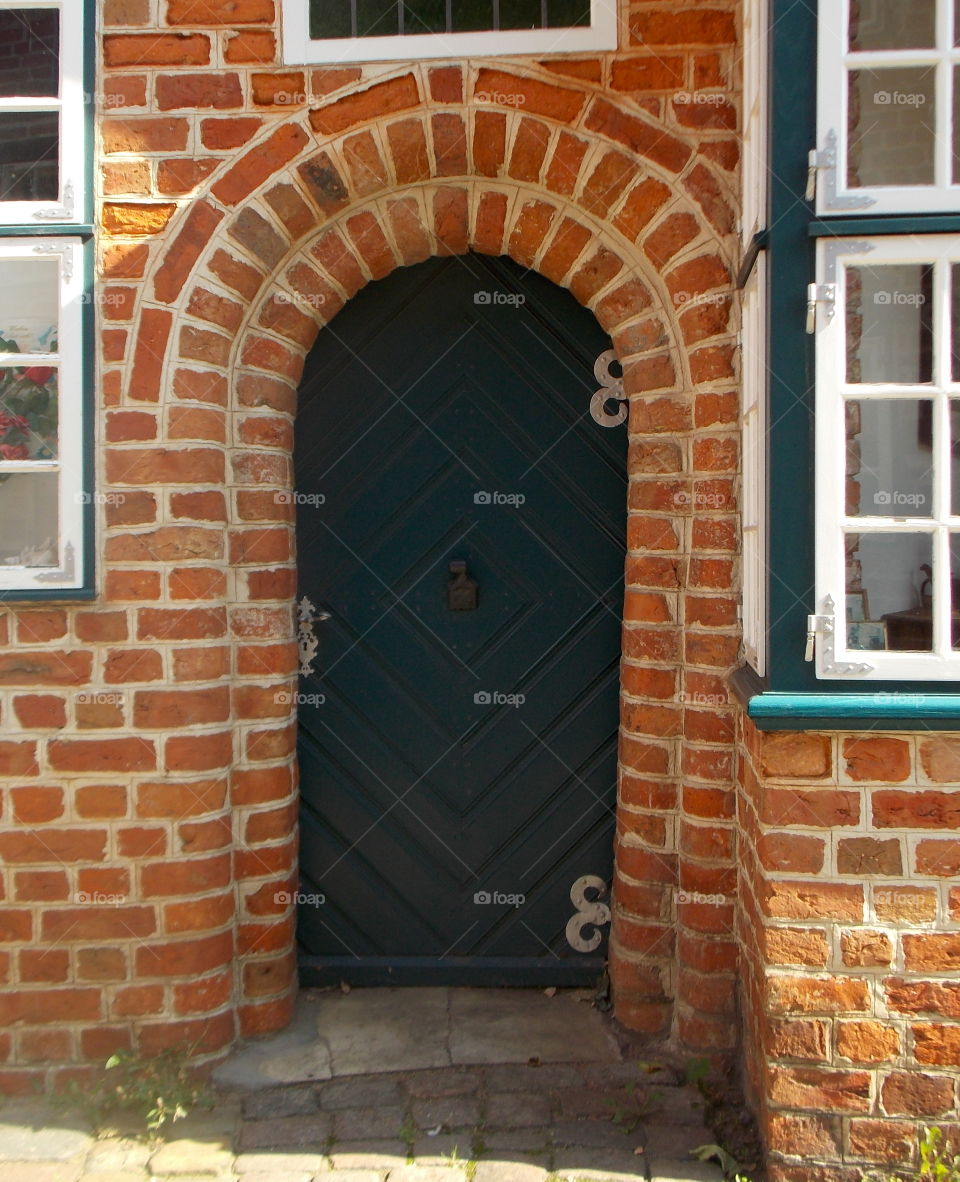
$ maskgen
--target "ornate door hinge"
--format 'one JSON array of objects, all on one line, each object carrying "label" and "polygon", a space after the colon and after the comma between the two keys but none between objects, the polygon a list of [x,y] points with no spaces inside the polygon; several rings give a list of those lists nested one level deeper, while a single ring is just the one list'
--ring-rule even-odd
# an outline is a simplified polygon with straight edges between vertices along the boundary
[{"label": "ornate door hinge", "polygon": [[[566,926],[566,940],[574,950],[585,953],[593,951],[600,945],[602,938],[601,927],[611,922],[611,912],[609,907],[604,901],[608,893],[607,885],[602,878],[592,875],[585,875],[575,881],[571,888],[570,897],[576,909],[576,914],[569,919]],[[593,899],[587,899],[587,890],[595,892]],[[591,935],[584,935],[584,929],[592,929]]]},{"label": "ornate door hinge", "polygon": [[[594,367],[594,374],[602,388],[593,394],[590,404],[590,414],[598,424],[606,428],[616,427],[626,420],[628,412],[622,376],[618,378],[611,373],[610,366],[617,360],[614,350],[607,350],[598,357]],[[616,401],[620,403],[615,413],[607,412],[607,403],[611,401]]]},{"label": "ornate door hinge", "polygon": [[329,619],[330,613],[323,611],[318,611],[310,600],[304,595],[297,605],[297,639],[300,665],[298,674],[303,677],[312,675],[314,671],[312,665],[319,643],[314,628],[315,623]]}]

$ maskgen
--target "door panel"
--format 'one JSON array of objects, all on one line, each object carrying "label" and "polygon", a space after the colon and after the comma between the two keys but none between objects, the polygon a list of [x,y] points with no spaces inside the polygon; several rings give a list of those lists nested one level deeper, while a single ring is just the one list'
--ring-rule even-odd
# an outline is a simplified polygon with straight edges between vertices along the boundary
[{"label": "door panel", "polygon": [[[610,343],[568,293],[506,261],[466,255],[400,270],[357,296],[322,333],[307,362],[301,389],[295,452],[300,593],[325,610],[314,674],[301,682],[299,751],[302,801],[301,890],[299,933],[304,979],[523,983],[589,981],[602,965],[604,945],[588,953],[574,951],[566,938],[572,884],[587,873],[609,881],[612,858],[626,488],[624,431],[600,428],[589,416],[594,360]],[[450,564],[461,559],[478,586],[477,610],[451,611],[446,598]],[[523,897],[523,903],[477,901],[481,892]]]}]

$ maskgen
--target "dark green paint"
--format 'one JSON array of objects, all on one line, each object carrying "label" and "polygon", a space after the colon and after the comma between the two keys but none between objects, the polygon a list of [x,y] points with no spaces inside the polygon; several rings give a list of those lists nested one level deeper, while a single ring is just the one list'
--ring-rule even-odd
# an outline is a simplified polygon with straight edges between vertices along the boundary
[{"label": "dark green paint", "polygon": [[[386,961],[390,980],[514,984],[590,982],[602,968],[604,949],[575,954],[565,940],[573,881],[587,873],[608,881],[612,872],[626,495],[625,428],[603,429],[589,415],[594,361],[610,342],[569,294],[508,261],[469,255],[401,269],[356,297],[319,336],[302,380],[295,453],[300,591],[332,616],[320,624],[316,675],[300,680],[301,890],[326,902],[299,907],[299,936],[307,979],[379,980]],[[450,611],[447,595],[450,562],[462,559],[478,585],[478,609]],[[526,896],[524,906],[474,902],[480,891]],[[477,703],[475,693],[524,694],[522,705]],[[477,501],[494,494],[526,498],[520,505]]]}]

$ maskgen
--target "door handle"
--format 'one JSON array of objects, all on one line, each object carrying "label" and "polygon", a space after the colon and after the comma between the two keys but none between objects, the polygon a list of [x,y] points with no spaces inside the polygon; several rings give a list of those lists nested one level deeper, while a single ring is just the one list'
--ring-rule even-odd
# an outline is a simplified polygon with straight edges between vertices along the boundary
[{"label": "door handle", "polygon": [[447,606],[450,611],[469,611],[476,610],[478,606],[478,584],[467,574],[467,564],[465,560],[454,560],[449,563],[449,573],[450,577],[447,586]]}]

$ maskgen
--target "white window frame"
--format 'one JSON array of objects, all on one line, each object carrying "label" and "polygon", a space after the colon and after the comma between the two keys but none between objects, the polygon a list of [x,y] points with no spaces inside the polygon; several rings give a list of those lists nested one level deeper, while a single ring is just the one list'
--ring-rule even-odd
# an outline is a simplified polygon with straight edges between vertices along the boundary
[{"label": "white window frame", "polygon": [[767,263],[765,251],[760,251],[742,294],[741,343],[742,399],[741,420],[743,467],[741,509],[743,578],[741,614],[744,658],[760,677],[765,677],[767,664],[768,584],[767,508],[768,498],[767,463],[767,412],[768,390],[767,345]]},{"label": "white window frame", "polygon": [[[816,592],[818,619],[817,676],[828,679],[894,679],[923,681],[956,680],[960,675],[960,651],[952,650],[950,605],[950,532],[960,532],[960,516],[950,515],[951,457],[949,395],[960,396],[960,383],[952,382],[950,350],[950,266],[960,262],[960,235],[917,235],[828,240],[818,242],[818,280],[822,294],[834,284],[835,308],[818,306],[816,333],[816,485],[817,489]],[[934,264],[934,382],[921,385],[847,384],[846,377],[846,267],[909,264]],[[844,531],[862,533],[932,533],[934,603],[941,605],[933,621],[933,649],[930,653],[854,650],[847,647],[845,620],[846,573]],[[906,397],[930,397],[933,401],[933,511],[930,517],[847,517],[845,510],[846,451],[845,400],[894,399]]]},{"label": "white window frame", "polygon": [[49,201],[0,201],[0,225],[16,225],[68,223],[84,223],[86,216],[85,188],[86,105],[92,98],[83,88],[83,60],[84,44],[83,5],[74,0],[0,0],[0,9],[58,9],[60,14],[60,98],[15,97],[0,98],[0,111],[9,110],[29,112],[58,111],[60,118],[59,154],[59,194],[56,204]]},{"label": "white window frame", "polygon": [[84,489],[84,427],[83,304],[88,298],[84,291],[84,252],[81,238],[60,236],[17,238],[0,236],[0,273],[5,262],[57,258],[60,277],[60,313],[57,354],[4,354],[4,365],[42,366],[55,365],[58,369],[58,447],[56,460],[0,461],[0,472],[5,474],[53,472],[59,474],[58,503],[58,567],[40,567],[0,564],[0,591],[55,591],[59,589],[81,589],[84,585],[84,514],[91,497]]},{"label": "white window frame", "polygon": [[[811,155],[811,170],[817,174],[817,213],[857,212],[871,214],[945,212],[960,210],[960,185],[951,183],[953,130],[952,73],[955,66],[960,66],[960,47],[953,47],[953,0],[938,0],[936,24],[936,50],[889,50],[847,53],[849,42],[849,11],[851,0],[820,0],[818,11],[818,111],[817,152]],[[847,186],[848,143],[848,69],[853,63],[865,68],[891,66],[936,66],[937,72],[935,85],[937,126],[935,141],[935,183],[931,185],[862,187],[853,189]]]},{"label": "white window frame", "polygon": [[745,0],[743,11],[743,125],[742,148],[743,170],[743,207],[741,223],[742,246],[747,249],[756,234],[765,228],[767,203],[769,157],[767,141],[768,131],[767,91],[768,83],[769,0]]},{"label": "white window frame", "polygon": [[282,0],[282,61],[288,65],[388,61],[451,58],[557,54],[616,49],[618,44],[618,0],[590,0],[591,22],[586,27],[401,35],[313,40],[309,36],[309,0]]}]

